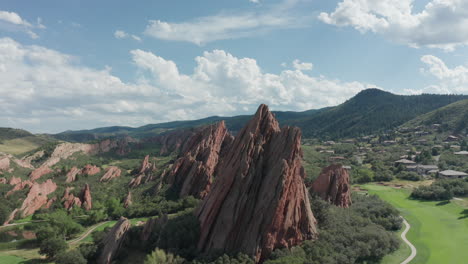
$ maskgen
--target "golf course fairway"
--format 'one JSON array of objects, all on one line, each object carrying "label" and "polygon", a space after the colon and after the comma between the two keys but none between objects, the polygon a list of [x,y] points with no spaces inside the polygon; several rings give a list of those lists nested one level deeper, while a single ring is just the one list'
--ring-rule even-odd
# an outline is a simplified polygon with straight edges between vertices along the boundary
[{"label": "golf course fairway", "polygon": [[417,254],[411,263],[430,263],[439,264],[443,263],[452,264],[461,264],[468,263],[468,219],[467,208],[464,208],[452,202],[443,201],[441,202],[432,202],[415,200],[409,199],[410,190],[404,189],[398,189],[390,187],[370,184],[360,186],[362,188],[367,189],[369,194],[373,194],[377,195],[382,199],[388,202],[398,209],[403,217],[408,221],[411,227],[407,235],[408,240],[412,242],[417,250]]}]

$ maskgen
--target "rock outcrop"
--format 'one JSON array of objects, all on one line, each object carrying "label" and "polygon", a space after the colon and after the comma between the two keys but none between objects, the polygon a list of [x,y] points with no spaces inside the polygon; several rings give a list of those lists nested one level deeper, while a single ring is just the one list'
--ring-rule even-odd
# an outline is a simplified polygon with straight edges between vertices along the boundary
[{"label": "rock outcrop", "polygon": [[81,170],[76,167],[73,167],[66,175],[66,183],[74,182],[76,180],[76,176],[79,174],[81,174]]},{"label": "rock outcrop", "polygon": [[128,193],[125,199],[124,200],[124,208],[127,208],[132,205],[133,201],[132,203],[132,196],[131,192],[128,192]]},{"label": "rock outcrop", "polygon": [[2,156],[4,157],[0,157],[0,171],[6,171],[10,169],[10,158],[7,156]]},{"label": "rock outcrop", "polygon": [[100,168],[94,165],[87,164],[83,169],[82,168],[81,174],[86,175],[92,176],[93,175],[100,173]]},{"label": "rock outcrop", "polygon": [[313,192],[317,193],[321,198],[337,206],[348,208],[351,204],[351,197],[350,178],[347,170],[342,167],[342,165],[335,164],[327,167],[323,169],[319,176],[313,183],[311,188]]},{"label": "rock outcrop", "polygon": [[74,196],[71,192],[74,188],[72,187],[67,187],[62,198],[62,201],[65,209],[69,210],[73,208],[75,206],[84,208],[86,210],[91,210],[92,208],[92,199],[89,185],[87,184],[86,184],[81,191],[79,197]]},{"label": "rock outcrop", "polygon": [[19,210],[20,209],[14,209],[10,214],[3,224],[3,225],[7,225],[12,221],[14,220]]},{"label": "rock outcrop", "polygon": [[104,182],[109,181],[115,178],[120,177],[121,173],[121,171],[118,167],[114,166],[111,166],[106,169],[106,173],[101,177],[100,182]]},{"label": "rock outcrop", "polygon": [[178,191],[180,197],[192,195],[197,198],[203,199],[208,193],[213,179],[213,175],[218,162],[222,147],[226,147],[226,142],[231,142],[231,136],[228,132],[223,120],[222,122],[208,126],[200,130],[196,133],[188,140],[183,149],[180,156],[173,165],[166,181],[172,184],[173,188]]},{"label": "rock outcrop", "polygon": [[2,177],[1,179],[0,177],[0,184],[7,184],[7,182],[8,182],[6,178]]},{"label": "rock outcrop", "polygon": [[30,190],[19,211],[21,212],[21,217],[23,218],[33,214],[37,210],[46,205],[49,200],[47,196],[52,193],[57,189],[57,186],[52,180],[48,179],[47,181],[41,184],[34,182]]},{"label": "rock outcrop", "polygon": [[280,129],[277,121],[266,105],[261,105],[255,115],[239,133],[221,159],[216,169],[216,179],[211,190],[197,210],[196,214],[200,222],[201,234],[197,247],[203,252],[221,250],[234,252],[241,251],[253,257],[257,262],[261,262],[270,255],[275,248],[287,248],[297,245],[302,241],[317,238],[316,221],[312,213],[309,202],[308,192],[304,184],[305,173],[301,163],[302,156],[301,145],[301,133],[299,129],[287,127]]},{"label": "rock outcrop", "polygon": [[12,177],[9,184],[14,186],[11,190],[6,193],[5,197],[7,197],[13,194],[14,192],[22,190],[26,188],[28,188],[32,187],[33,183],[32,182],[28,180],[22,181],[21,178],[18,178]]},{"label": "rock outcrop", "polygon": [[85,185],[82,191],[81,192],[80,196],[82,203],[82,207],[86,210],[88,211],[92,209],[92,201],[91,192],[89,184],[85,184]]},{"label": "rock outcrop", "polygon": [[162,215],[163,216],[148,219],[143,227],[143,229],[140,234],[140,239],[143,241],[148,241],[153,231],[157,227],[159,228],[158,229],[162,230],[169,220],[167,215],[166,214]]},{"label": "rock outcrop", "polygon": [[109,232],[105,238],[103,239],[103,243],[104,247],[101,254],[98,259],[97,264],[110,264],[113,259],[117,254],[122,244],[125,239],[127,232],[130,228],[131,224],[129,220],[123,217],[120,218],[120,219]]},{"label": "rock outcrop", "polygon": [[154,179],[155,174],[156,170],[155,162],[151,163],[150,163],[149,159],[149,155],[146,155],[140,167],[138,175],[130,181],[129,186],[130,187],[136,187],[143,183],[144,182],[148,182]]},{"label": "rock outcrop", "polygon": [[53,170],[47,166],[41,166],[30,173],[29,177],[31,181],[34,181],[42,177],[43,176],[53,172]]}]

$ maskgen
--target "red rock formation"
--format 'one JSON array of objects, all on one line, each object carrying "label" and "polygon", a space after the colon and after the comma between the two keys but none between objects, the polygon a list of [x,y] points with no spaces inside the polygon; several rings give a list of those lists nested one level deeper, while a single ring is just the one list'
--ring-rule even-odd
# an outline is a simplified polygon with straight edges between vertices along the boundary
[{"label": "red rock formation", "polygon": [[148,182],[154,179],[153,175],[156,170],[156,167],[154,162],[153,164],[149,162],[149,155],[146,155],[140,167],[138,175],[130,181],[129,186],[130,187],[136,187],[143,183],[144,182]]},{"label": "red rock formation", "polygon": [[313,182],[312,186],[312,190],[316,193],[323,199],[337,206],[348,208],[351,204],[351,197],[350,178],[347,170],[342,167],[342,165],[335,164],[328,167],[324,168],[318,178]]},{"label": "red rock formation", "polygon": [[182,197],[191,195],[195,197],[203,199],[208,194],[213,178],[213,174],[218,163],[220,153],[225,139],[231,137],[228,133],[224,121],[208,126],[200,130],[191,137],[187,142],[182,152],[183,153],[176,161],[172,167],[168,177],[168,182],[173,184],[174,188],[179,191],[179,195]]},{"label": "red rock formation", "polygon": [[66,181],[67,183],[74,182],[76,180],[76,176],[81,173],[81,170],[76,167],[74,167],[67,173],[66,177]]},{"label": "red rock formation", "polygon": [[11,179],[10,177],[9,184],[12,185],[17,185],[17,184],[22,182],[22,179],[18,177],[14,177],[14,175]]},{"label": "red rock formation", "polygon": [[[16,184],[11,190],[6,193],[5,197],[7,197],[14,193],[14,192],[22,190],[26,188],[30,188],[33,184],[30,180],[22,181],[20,180],[22,179],[13,177],[14,178],[10,179],[10,184],[12,183],[16,183]],[[18,181],[19,179],[19,183]]]},{"label": "red rock formation", "polygon": [[106,173],[101,177],[100,182],[107,181],[109,181],[114,178],[120,177],[121,173],[121,171],[118,167],[114,166],[111,166],[106,169]]},{"label": "red rock formation", "polygon": [[14,220],[19,210],[20,209],[14,209],[14,211],[12,211],[6,220],[3,224],[3,225],[7,225],[12,221]]},{"label": "red rock formation", "polygon": [[52,193],[56,190],[57,186],[52,180],[48,179],[45,183],[39,184],[35,182],[32,186],[29,192],[20,209],[22,218],[26,217],[33,214],[37,210],[47,204],[48,200],[48,195]]},{"label": "red rock formation", "polygon": [[100,172],[100,168],[94,165],[91,165],[89,164],[87,165],[82,169],[81,174],[86,175],[87,175],[91,176],[96,174]]},{"label": "red rock formation", "polygon": [[132,205],[133,201],[132,203],[132,197],[131,192],[128,192],[128,193],[124,201],[124,208],[127,208]]},{"label": "red rock formation", "polygon": [[47,166],[42,166],[38,168],[31,172],[29,176],[31,181],[34,181],[40,178],[45,175],[53,172],[54,171]]},{"label": "red rock formation", "polygon": [[236,251],[241,251],[255,258],[256,262],[262,262],[275,248],[291,247],[297,245],[303,241],[316,238],[316,221],[312,213],[309,202],[308,193],[303,181],[305,173],[301,164],[302,154],[300,142],[301,134],[300,129],[287,127],[280,129],[277,121],[266,105],[261,105],[253,118],[240,132],[221,159],[215,173],[217,177],[210,192],[202,202],[196,213],[200,222],[201,234],[198,245],[199,249],[204,252],[215,250]]},{"label": "red rock formation", "polygon": [[0,157],[0,171],[6,171],[10,169],[10,160],[8,156],[2,156],[4,157]]},{"label": "red rock formation", "polygon": [[8,180],[7,182],[7,179],[2,177],[1,179],[0,177],[0,184],[7,184]]},{"label": "red rock formation", "polygon": [[122,244],[125,239],[127,232],[130,228],[131,224],[129,220],[123,217],[120,218],[120,219],[109,232],[105,238],[103,239],[103,243],[104,247],[101,254],[98,259],[97,264],[110,264],[113,259],[117,254]]},{"label": "red rock formation", "polygon": [[81,195],[80,195],[82,203],[82,207],[86,210],[88,211],[92,209],[92,200],[91,193],[90,189],[89,184],[85,184],[85,186],[81,192]]},{"label": "red rock formation", "polygon": [[47,203],[47,204],[43,207],[47,209],[51,207],[52,205],[57,199],[56,197],[51,198],[53,199],[49,199]]},{"label": "red rock formation", "polygon": [[75,188],[71,187],[67,187],[62,198],[62,201],[65,209],[69,210],[73,208],[73,206],[76,206],[81,207],[82,203],[80,199],[77,197],[76,197],[71,193],[69,192],[71,191]]},{"label": "red rock formation", "polygon": [[139,186],[142,182],[144,177],[144,174],[139,174],[139,175],[131,180],[129,184],[129,188],[130,186],[131,188]]}]

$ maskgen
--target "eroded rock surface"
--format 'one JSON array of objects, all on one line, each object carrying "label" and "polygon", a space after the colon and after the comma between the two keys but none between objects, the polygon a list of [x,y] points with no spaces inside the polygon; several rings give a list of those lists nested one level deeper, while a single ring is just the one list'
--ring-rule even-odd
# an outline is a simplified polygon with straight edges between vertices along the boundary
[{"label": "eroded rock surface", "polygon": [[[222,147],[226,146],[225,139],[231,137],[228,132],[224,122],[223,121],[216,124],[208,126],[200,130],[189,139],[181,152],[181,154],[172,167],[167,180],[179,193],[181,197],[192,195],[197,198],[203,199],[208,194],[213,178],[213,174],[218,163]],[[226,140],[230,142],[231,138]]]},{"label": "eroded rock surface", "polygon": [[132,203],[132,196],[131,192],[128,192],[128,193],[124,201],[124,208],[127,208],[132,205],[133,201]]},{"label": "eroded rock surface", "polygon": [[20,209],[14,209],[10,214],[6,220],[3,224],[3,225],[7,225],[8,224],[14,220],[19,210]]},{"label": "eroded rock surface", "polygon": [[335,164],[324,168],[319,176],[313,183],[311,189],[316,193],[323,199],[337,206],[348,208],[351,204],[351,197],[350,178],[347,170],[342,167],[342,165]]},{"label": "eroded rock surface", "polygon": [[109,232],[103,241],[104,247],[101,254],[98,259],[98,264],[110,264],[116,255],[122,244],[126,236],[127,232],[130,228],[131,224],[129,220],[123,217],[120,218],[120,219]]},{"label": "eroded rock surface", "polygon": [[101,177],[100,182],[104,182],[109,181],[115,178],[120,177],[121,173],[121,171],[118,167],[114,166],[111,166],[106,169],[106,173]]},{"label": "eroded rock surface", "polygon": [[66,181],[67,183],[74,182],[76,180],[76,176],[79,174],[81,174],[81,170],[76,167],[73,167],[66,175]]},{"label": "eroded rock surface", "polygon": [[129,186],[132,187],[136,187],[145,182],[145,183],[155,179],[154,178],[156,170],[155,162],[151,163],[150,164],[149,155],[146,155],[140,167],[138,175],[130,181]]},{"label": "eroded rock surface", "polygon": [[41,166],[30,173],[29,177],[31,181],[34,181],[42,177],[43,176],[53,172],[53,170],[47,166]]},{"label": "eroded rock surface", "polygon": [[88,211],[92,209],[92,199],[91,192],[89,184],[85,184],[80,196],[81,197],[82,205],[83,208]]},{"label": "eroded rock surface", "polygon": [[301,147],[301,133],[299,129],[286,127],[281,130],[277,121],[266,105],[261,105],[252,120],[241,130],[219,162],[215,172],[216,178],[211,190],[201,204],[196,213],[200,222],[201,234],[198,245],[199,249],[204,252],[216,250],[232,251],[241,251],[255,258],[256,262],[262,262],[276,248],[287,248],[297,245],[302,241],[317,238],[316,222],[310,207],[308,193],[303,181],[305,173],[301,163],[302,154]]},{"label": "eroded rock surface", "polygon": [[57,186],[52,180],[48,179],[47,181],[41,184],[35,182],[30,189],[29,192],[20,209],[22,219],[23,218],[33,214],[34,212],[38,210],[42,207],[47,204],[48,200],[49,200],[47,196],[52,193],[57,189]]},{"label": "eroded rock surface", "polygon": [[11,190],[6,193],[5,197],[7,197],[13,194],[14,192],[22,190],[28,188],[32,187],[33,183],[32,182],[28,180],[22,181],[21,178],[18,178],[12,177],[10,180],[9,184],[14,186]]},{"label": "eroded rock surface", "polygon": [[98,167],[97,166],[88,164],[83,168],[81,173],[84,175],[88,175],[91,176],[100,173],[101,169]]}]

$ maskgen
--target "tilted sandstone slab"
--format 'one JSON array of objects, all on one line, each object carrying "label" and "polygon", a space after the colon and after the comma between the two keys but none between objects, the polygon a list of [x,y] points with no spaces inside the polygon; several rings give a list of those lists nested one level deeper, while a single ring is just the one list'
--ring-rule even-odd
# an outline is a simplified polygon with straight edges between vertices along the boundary
[{"label": "tilted sandstone slab", "polygon": [[98,167],[97,166],[88,164],[82,169],[81,174],[85,175],[89,175],[90,176],[94,175],[98,173],[100,173],[101,169]]},{"label": "tilted sandstone slab", "polygon": [[74,182],[76,180],[76,176],[79,174],[81,174],[81,170],[76,167],[73,167],[66,175],[66,181],[67,183]]},{"label": "tilted sandstone slab", "polygon": [[33,184],[30,180],[21,181],[21,178],[17,178],[13,177],[14,178],[10,179],[10,184],[15,183],[16,183],[12,189],[6,193],[5,197],[7,197],[13,194],[14,192],[22,190],[27,188],[31,188]]},{"label": "tilted sandstone slab", "polygon": [[103,241],[104,247],[101,254],[98,259],[97,264],[110,264],[114,258],[117,254],[126,236],[127,232],[130,228],[131,224],[129,220],[123,217],[120,218],[120,219],[109,232]]},{"label": "tilted sandstone slab", "polygon": [[7,225],[14,220],[15,220],[15,218],[19,210],[18,208],[17,208],[13,210],[3,224],[3,225]]},{"label": "tilted sandstone slab", "polygon": [[128,192],[128,193],[125,199],[124,200],[124,208],[127,208],[132,205],[133,201],[132,203],[132,196],[131,192]]},{"label": "tilted sandstone slab", "polygon": [[[191,137],[186,144],[179,157],[171,168],[167,181],[172,184],[175,189],[179,191],[179,195],[182,197],[191,195],[197,198],[203,199],[208,194],[213,178],[213,174],[218,163],[222,147],[226,145],[226,138],[231,137],[228,132],[224,121],[215,124],[207,126],[200,130]],[[227,141],[230,142],[229,138]]]},{"label": "tilted sandstone slab", "polygon": [[34,181],[42,177],[43,176],[53,172],[53,170],[47,166],[41,166],[30,173],[29,177],[31,181]]},{"label": "tilted sandstone slab", "polygon": [[115,178],[120,177],[121,173],[121,171],[118,167],[114,166],[111,166],[106,169],[106,173],[101,177],[100,182],[105,182]]},{"label": "tilted sandstone slab", "polygon": [[200,222],[201,234],[198,245],[199,249],[204,252],[219,250],[230,252],[241,251],[255,258],[256,262],[262,262],[276,248],[287,248],[297,245],[303,241],[313,239],[317,237],[316,222],[310,207],[308,193],[303,181],[305,173],[301,164],[302,154],[300,142],[301,138],[301,133],[299,129],[286,127],[281,130],[277,121],[266,105],[261,105],[252,120],[240,131],[227,151],[222,157],[215,173],[216,177],[212,189],[198,208],[196,213]]},{"label": "tilted sandstone slab", "polygon": [[52,180],[48,179],[47,181],[41,184],[34,182],[29,192],[20,209],[22,219],[23,218],[33,214],[34,212],[38,210],[42,207],[47,204],[48,200],[48,195],[54,192],[57,188],[57,186]]},{"label": "tilted sandstone slab", "polygon": [[155,162],[151,163],[150,163],[149,159],[149,155],[146,155],[140,167],[138,175],[130,181],[129,186],[130,188],[136,187],[140,185],[145,182],[146,183],[150,181],[154,180],[154,178],[156,170]]},{"label": "tilted sandstone slab", "polygon": [[337,206],[348,208],[351,204],[351,197],[350,178],[347,170],[341,165],[336,164],[327,167],[323,169],[319,176],[313,183],[311,189],[316,193],[323,199]]},{"label": "tilted sandstone slab", "polygon": [[85,184],[85,185],[81,192],[80,196],[82,203],[82,207],[86,210],[88,211],[92,209],[92,199],[91,192],[89,184]]},{"label": "tilted sandstone slab", "polygon": [[2,156],[4,157],[0,157],[0,171],[6,171],[10,169],[10,158],[7,156]]}]

